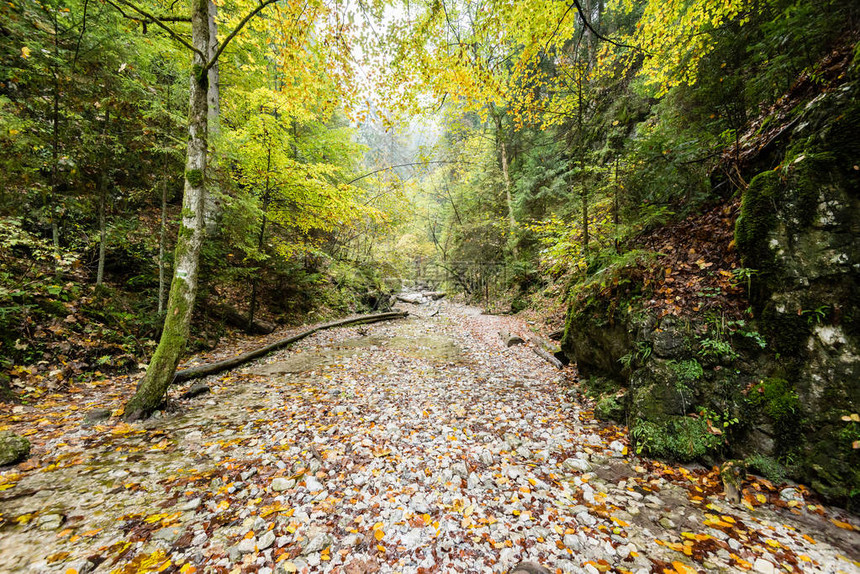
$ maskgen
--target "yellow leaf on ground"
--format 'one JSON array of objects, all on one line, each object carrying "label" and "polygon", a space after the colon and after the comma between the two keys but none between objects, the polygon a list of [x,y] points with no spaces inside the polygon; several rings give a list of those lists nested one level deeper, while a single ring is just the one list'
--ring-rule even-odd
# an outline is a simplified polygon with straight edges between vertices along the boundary
[{"label": "yellow leaf on ground", "polygon": [[697,574],[695,570],[683,563],[677,561],[673,561],[672,564],[673,568],[680,574]]},{"label": "yellow leaf on ground", "polygon": [[385,536],[384,531],[380,528],[375,530],[374,535],[374,536],[377,541],[381,541],[384,537]]},{"label": "yellow leaf on ground", "polygon": [[854,526],[848,523],[840,521],[835,519],[831,519],[831,522],[838,527],[843,529],[850,530],[855,530]]}]

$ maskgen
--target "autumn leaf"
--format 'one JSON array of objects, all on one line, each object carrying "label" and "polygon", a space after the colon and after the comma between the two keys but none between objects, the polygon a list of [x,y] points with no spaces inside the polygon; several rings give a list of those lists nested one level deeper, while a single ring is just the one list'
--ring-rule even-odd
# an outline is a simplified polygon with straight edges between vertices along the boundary
[{"label": "autumn leaf", "polygon": [[855,527],[851,524],[834,519],[831,519],[831,522],[836,526],[843,529],[850,530],[855,530]]}]

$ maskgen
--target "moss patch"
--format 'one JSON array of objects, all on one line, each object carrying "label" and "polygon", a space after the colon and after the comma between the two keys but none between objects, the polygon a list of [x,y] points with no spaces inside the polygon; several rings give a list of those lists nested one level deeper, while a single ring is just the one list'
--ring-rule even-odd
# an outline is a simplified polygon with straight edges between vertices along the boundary
[{"label": "moss patch", "polygon": [[204,176],[202,170],[186,170],[185,177],[189,184],[194,188],[198,188],[204,186]]}]

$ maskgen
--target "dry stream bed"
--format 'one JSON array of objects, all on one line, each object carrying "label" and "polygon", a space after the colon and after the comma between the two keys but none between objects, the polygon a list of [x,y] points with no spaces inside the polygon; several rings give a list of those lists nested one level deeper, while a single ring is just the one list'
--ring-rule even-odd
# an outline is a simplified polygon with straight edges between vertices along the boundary
[{"label": "dry stream bed", "polygon": [[410,319],[320,332],[291,347],[228,373],[207,378],[213,393],[178,402],[179,410],[130,426],[114,418],[87,424],[86,413],[96,408],[118,408],[133,389],[135,378],[82,385],[44,399],[38,407],[10,406],[0,413],[0,426],[28,435],[34,446],[30,461],[0,472],[0,572],[83,574],[89,572],[343,572],[348,573],[503,572],[522,559],[535,560],[557,572],[668,572],[860,572],[860,536],[856,517],[818,503],[803,487],[784,489],[759,480],[748,483],[745,504],[728,503],[712,469],[674,467],[632,456],[623,429],[598,423],[574,390],[574,372],[554,370],[525,346],[505,348],[497,332],[526,330],[513,318],[485,316],[472,308],[443,303],[432,318],[421,305]]}]

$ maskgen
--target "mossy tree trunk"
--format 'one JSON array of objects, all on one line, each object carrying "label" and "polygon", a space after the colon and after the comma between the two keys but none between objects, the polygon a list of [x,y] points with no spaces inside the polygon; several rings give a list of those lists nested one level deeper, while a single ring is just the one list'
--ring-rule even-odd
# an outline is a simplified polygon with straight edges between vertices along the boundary
[{"label": "mossy tree trunk", "polygon": [[207,160],[208,84],[205,56],[209,54],[209,0],[193,0],[192,5],[192,41],[195,52],[190,84],[189,129],[181,225],[175,250],[174,273],[169,295],[163,332],[150,364],[134,395],[125,406],[125,419],[134,420],[147,416],[159,406],[171,382],[188,337],[197,288],[199,256],[205,234],[205,177]]}]

